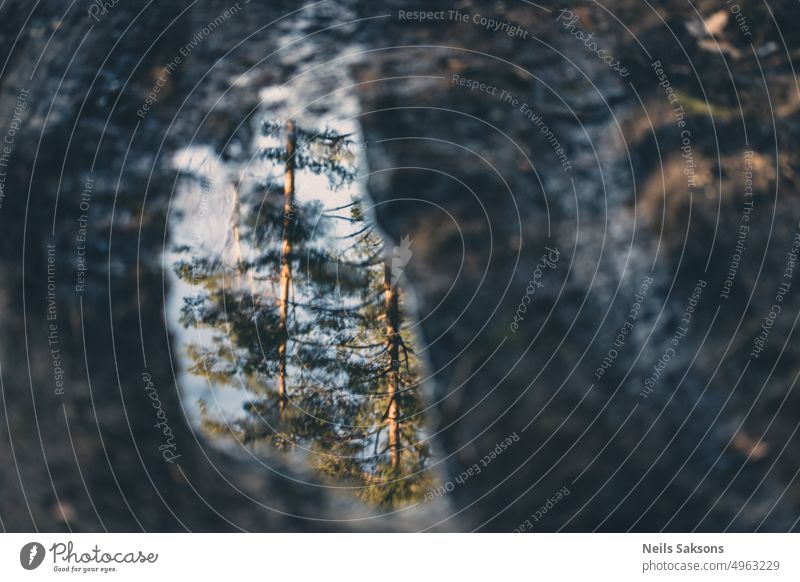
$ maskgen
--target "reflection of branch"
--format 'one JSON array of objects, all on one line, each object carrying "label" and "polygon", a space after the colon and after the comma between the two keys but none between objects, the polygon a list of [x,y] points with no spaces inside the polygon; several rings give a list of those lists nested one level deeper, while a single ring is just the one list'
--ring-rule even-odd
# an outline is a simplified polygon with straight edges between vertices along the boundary
[{"label": "reflection of branch", "polygon": [[324,218],[336,219],[352,223],[354,222],[358,222],[358,220],[351,217],[342,216],[326,213],[321,213],[320,216]]},{"label": "reflection of branch", "polygon": [[[310,304],[298,303],[293,301],[289,303],[294,307],[298,307],[310,310],[311,311],[323,311],[329,313],[348,313],[368,307],[374,304],[374,302],[367,302],[357,305],[352,306],[331,308]],[[355,316],[351,314],[350,319],[355,318]],[[364,316],[359,316],[359,318],[364,319]]]},{"label": "reflection of branch", "polygon": [[357,202],[352,202],[348,204],[334,208],[326,209],[326,212],[331,212],[341,210],[355,206],[359,204],[358,200]]},{"label": "reflection of branch", "polygon": [[368,267],[373,266],[382,265],[384,261],[383,258],[378,256],[379,255],[374,255],[373,257],[365,259],[364,261],[358,262],[352,262],[340,260],[335,261],[337,265],[357,268],[364,267]]},{"label": "reflection of branch", "polygon": [[269,281],[274,282],[278,280],[279,278],[277,275],[273,274],[266,274],[262,275],[254,276],[254,281],[260,281],[258,282]]},{"label": "reflection of branch", "polygon": [[376,432],[375,435],[374,443],[373,455],[377,457],[378,455],[378,446],[380,439],[380,434],[382,430],[383,426],[380,426]]},{"label": "reflection of branch", "polygon": [[286,302],[293,307],[292,308],[292,315],[293,319],[296,319],[296,312],[295,307],[299,305],[299,304],[294,301],[295,297],[295,287],[296,286],[292,285],[290,287],[292,300]]},{"label": "reflection of branch", "polygon": [[302,345],[317,347],[326,347],[324,348],[332,347],[352,349],[369,349],[377,347],[385,347],[385,343],[379,343],[364,345],[333,344],[325,344],[314,342],[301,340],[296,338],[294,338],[296,342]]},{"label": "reflection of branch", "polygon": [[400,347],[403,351],[406,364],[407,371],[410,376],[411,373],[409,362],[409,350],[413,355],[413,350],[410,350],[400,335],[399,339],[400,343]]},{"label": "reflection of branch", "polygon": [[341,240],[353,238],[362,234],[370,230],[370,226],[365,226],[365,227],[353,233],[347,235],[334,237],[337,239]]},{"label": "reflection of branch", "polygon": [[363,244],[367,245],[371,244],[374,248],[383,250],[384,246],[383,243],[378,242],[376,243],[370,243],[370,241],[364,241],[367,235],[361,239],[357,241],[348,247],[344,249],[341,253],[342,254],[346,253],[354,249]]}]

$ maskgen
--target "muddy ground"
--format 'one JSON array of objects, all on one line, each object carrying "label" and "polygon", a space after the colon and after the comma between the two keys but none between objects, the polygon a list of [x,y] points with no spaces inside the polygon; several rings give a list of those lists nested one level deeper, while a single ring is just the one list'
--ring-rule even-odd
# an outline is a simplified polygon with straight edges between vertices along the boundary
[{"label": "muddy ground", "polygon": [[[0,129],[11,141],[0,209],[0,388],[0,518],[5,531],[438,530],[512,531],[529,519],[535,530],[785,531],[798,528],[797,350],[794,341],[800,283],[788,269],[799,218],[797,163],[800,92],[795,76],[798,6],[792,2],[739,2],[741,19],[717,2],[695,2],[707,30],[685,2],[575,2],[566,13],[552,3],[498,2],[325,2],[308,9],[302,30],[293,28],[295,3],[250,1],[188,51],[145,116],[136,115],[167,64],[233,4],[228,1],[119,3],[92,19],[86,7],[11,1],[0,7],[0,41],[7,56],[0,74]],[[306,54],[351,47],[366,54],[327,65],[346,68],[358,98],[369,171],[368,186],[387,236],[414,238],[414,256],[407,270],[431,377],[426,387],[441,481],[452,482],[475,465],[482,468],[426,507],[386,517],[303,482],[304,474],[273,459],[270,471],[213,447],[191,428],[183,413],[163,306],[167,285],[160,256],[169,237],[167,209],[176,179],[170,156],[190,143],[209,145],[225,156],[232,144],[249,140],[247,119],[260,100],[258,88],[277,86],[304,70]],[[165,462],[145,379],[151,377],[177,443],[178,460]],[[87,222],[86,280],[77,279],[80,216]],[[398,14],[421,9],[446,13],[445,20],[406,20]],[[481,14],[520,27],[515,37],[481,23]],[[309,33],[271,60],[283,33]],[[625,75],[599,57],[599,49],[624,65]],[[500,454],[489,454],[510,434],[519,437]],[[574,33],[595,33],[597,52]],[[554,266],[535,270],[549,247]],[[479,82],[473,91],[452,76]],[[620,344],[618,334],[626,321],[633,323]]]}]

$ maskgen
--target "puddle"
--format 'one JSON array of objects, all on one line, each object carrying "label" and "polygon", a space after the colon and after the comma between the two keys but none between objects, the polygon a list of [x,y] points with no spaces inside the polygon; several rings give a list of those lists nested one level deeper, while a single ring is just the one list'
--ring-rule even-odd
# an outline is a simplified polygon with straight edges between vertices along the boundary
[{"label": "puddle", "polygon": [[[224,156],[206,146],[185,147],[172,162],[181,174],[170,209],[170,242],[163,261],[171,277],[168,317],[180,363],[179,381],[187,414],[195,426],[214,443],[263,463],[276,451],[312,469],[310,481],[349,490],[351,494],[381,506],[397,506],[420,501],[434,482],[430,476],[431,452],[427,443],[419,386],[423,374],[408,307],[411,303],[402,285],[403,271],[414,254],[410,238],[388,247],[371,217],[372,207],[364,187],[366,145],[357,122],[359,109],[341,60],[311,44],[290,52],[287,61],[301,71],[283,85],[257,89],[262,103],[241,133],[255,137],[228,148]],[[240,87],[251,82],[246,74],[233,83]]]}]

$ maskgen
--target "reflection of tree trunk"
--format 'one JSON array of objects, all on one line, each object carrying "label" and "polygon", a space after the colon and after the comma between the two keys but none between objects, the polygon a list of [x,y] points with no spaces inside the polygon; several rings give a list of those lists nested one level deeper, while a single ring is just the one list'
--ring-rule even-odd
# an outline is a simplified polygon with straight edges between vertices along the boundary
[{"label": "reflection of tree trunk", "polygon": [[278,358],[278,383],[279,405],[281,413],[285,408],[287,397],[286,387],[287,347],[288,339],[287,322],[288,306],[292,275],[290,257],[292,250],[291,232],[294,218],[294,199],[295,189],[294,178],[296,137],[294,121],[290,120],[286,125],[286,152],[284,186],[284,205],[280,276],[279,331]]},{"label": "reflection of tree trunk", "polygon": [[397,289],[392,286],[391,281],[392,277],[390,261],[386,260],[385,269],[384,290],[386,309],[386,338],[389,361],[388,380],[388,386],[389,406],[386,420],[388,427],[390,460],[392,468],[400,467],[400,442],[399,419],[400,413],[397,399],[400,386],[399,375],[400,321],[399,305]]}]

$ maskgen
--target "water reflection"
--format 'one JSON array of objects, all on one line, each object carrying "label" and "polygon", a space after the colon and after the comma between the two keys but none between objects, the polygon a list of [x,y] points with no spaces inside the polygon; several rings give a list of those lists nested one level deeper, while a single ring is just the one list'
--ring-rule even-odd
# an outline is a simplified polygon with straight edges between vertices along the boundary
[{"label": "water reflection", "polygon": [[[208,157],[185,177],[196,195],[177,227],[173,266],[181,299],[178,321],[186,332],[185,351],[188,373],[209,386],[199,404],[199,423],[204,433],[256,450],[264,445],[272,450],[300,452],[310,465],[327,479],[349,486],[362,498],[385,507],[420,500],[431,484],[427,466],[431,455],[423,433],[422,409],[419,395],[420,365],[407,323],[404,294],[399,282],[412,253],[413,240],[404,239],[398,247],[388,248],[370,219],[368,206],[355,187],[361,147],[350,134],[332,129],[317,130],[300,126],[293,121],[264,122],[246,171],[209,170]],[[226,391],[238,395],[233,400],[219,394]]]}]

